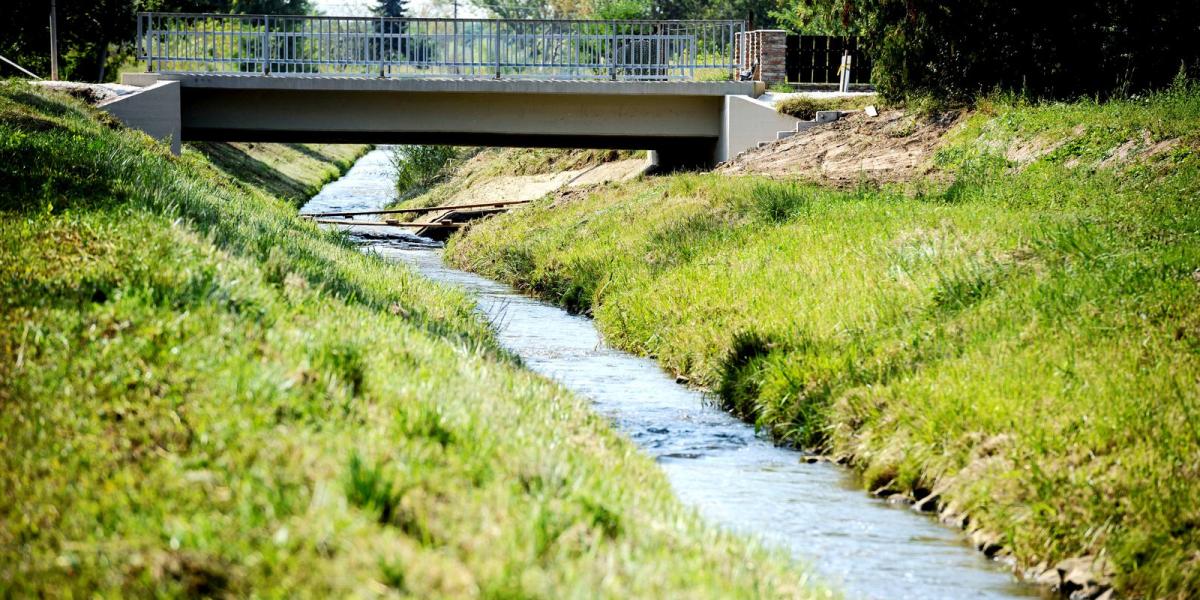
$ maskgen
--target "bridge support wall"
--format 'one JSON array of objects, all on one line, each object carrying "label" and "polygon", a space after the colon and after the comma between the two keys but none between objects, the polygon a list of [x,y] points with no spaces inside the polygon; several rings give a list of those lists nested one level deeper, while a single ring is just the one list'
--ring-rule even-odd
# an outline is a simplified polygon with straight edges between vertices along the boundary
[{"label": "bridge support wall", "polygon": [[799,120],[794,117],[780,113],[771,105],[748,96],[732,96],[725,96],[721,116],[721,132],[713,162],[718,163],[732,159],[742,152],[757,147],[758,143],[775,141],[779,137],[780,132],[795,131]]},{"label": "bridge support wall", "polygon": [[119,96],[97,107],[112,115],[129,127],[141,130],[156,139],[169,143],[172,153],[179,155],[181,151],[182,127],[180,93],[180,84],[176,81],[158,81],[135,93]]},{"label": "bridge support wall", "polygon": [[721,133],[718,117],[723,100],[721,96],[622,96],[436,92],[404,93],[334,91],[240,90],[184,88],[182,98],[184,139],[232,141],[423,143],[486,145],[628,148],[686,147],[698,141],[715,142]]},{"label": "bridge support wall", "polygon": [[145,91],[127,97],[112,112],[127,123],[160,138],[169,135],[177,152],[179,140],[477,145],[489,146],[646,149],[661,170],[705,168],[729,159],[763,141],[774,141],[779,131],[794,130],[798,120],[778,113],[769,105],[752,99],[747,93],[761,93],[761,84],[730,82],[712,84],[647,82],[639,83],[424,80],[345,80],[317,78],[198,76],[189,79],[152,82],[146,74],[138,74],[137,83],[150,84]]}]

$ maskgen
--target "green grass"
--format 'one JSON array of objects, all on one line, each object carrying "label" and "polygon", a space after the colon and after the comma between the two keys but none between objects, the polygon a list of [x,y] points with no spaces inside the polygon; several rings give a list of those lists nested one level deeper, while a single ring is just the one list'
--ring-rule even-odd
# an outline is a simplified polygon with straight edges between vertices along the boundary
[{"label": "green grass", "polygon": [[447,171],[437,176],[445,181],[430,188],[419,186],[411,193],[403,194],[393,206],[418,207],[445,205],[457,194],[483,181],[500,177],[537,175],[585,169],[607,162],[643,157],[644,153],[640,151],[577,149],[470,148],[460,152]]},{"label": "green grass", "polygon": [[[985,101],[937,154],[938,177],[901,186],[844,190],[720,174],[688,174],[637,181],[601,189],[585,197],[548,201],[483,222],[451,241],[450,261],[594,316],[607,341],[658,360],[665,368],[715,392],[724,405],[784,442],[819,448],[845,459],[864,474],[865,485],[919,497],[935,491],[947,516],[969,515],[970,528],[995,535],[1022,566],[1086,555],[1104,558],[1118,588],[1133,596],[1194,597],[1200,589],[1200,260],[1200,90],[1184,86],[1150,98],[1117,102],[1039,105]],[[1145,152],[1114,160],[1130,141]]]},{"label": "green grass", "polygon": [[403,145],[392,148],[391,160],[396,172],[396,187],[400,198],[408,198],[422,193],[438,182],[460,162],[460,150],[452,146],[426,145]]},{"label": "green grass", "polygon": [[261,192],[289,201],[298,207],[326,184],[345,173],[357,159],[371,148],[365,145],[197,142],[185,144],[185,151],[198,151],[217,169],[255,187]]},{"label": "green grass", "polygon": [[840,110],[845,111],[862,109],[869,105],[873,105],[883,109],[882,100],[877,95],[867,95],[816,98],[805,96],[792,96],[779,101],[776,108],[778,112],[804,120],[811,120],[815,118],[817,111],[825,111]]},{"label": "green grass", "polygon": [[226,177],[195,152],[177,159],[143,135],[125,130],[77,101],[14,82],[0,84],[0,454],[0,596],[87,596],[742,597],[823,595],[789,559],[707,526],[675,499],[659,469],[580,400],[523,368],[499,348],[467,297],[358,250],[336,233],[322,231],[296,217],[294,206]]}]

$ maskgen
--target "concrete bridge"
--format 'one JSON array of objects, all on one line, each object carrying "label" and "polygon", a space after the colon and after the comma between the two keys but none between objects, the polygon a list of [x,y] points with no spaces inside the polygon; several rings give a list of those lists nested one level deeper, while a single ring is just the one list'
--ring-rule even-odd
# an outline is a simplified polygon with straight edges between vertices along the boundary
[{"label": "concrete bridge", "polygon": [[762,81],[697,81],[703,74],[731,75],[737,62],[734,55],[741,31],[737,22],[594,22],[584,21],[408,20],[147,14],[139,18],[139,52],[151,72],[125,75],[123,82],[144,88],[105,107],[116,116],[160,138],[169,136],[177,151],[179,140],[414,144],[645,149],[665,168],[703,166],[723,161],[762,141],[775,140],[777,132],[794,129],[796,121],[753,99],[765,91]]}]

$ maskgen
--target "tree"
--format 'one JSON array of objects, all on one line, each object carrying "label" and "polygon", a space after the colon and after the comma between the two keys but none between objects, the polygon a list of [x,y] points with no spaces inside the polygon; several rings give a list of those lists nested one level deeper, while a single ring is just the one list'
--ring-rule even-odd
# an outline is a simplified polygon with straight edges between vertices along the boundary
[{"label": "tree", "polygon": [[236,14],[298,15],[310,14],[313,10],[309,0],[224,0],[225,10],[221,11]]},{"label": "tree", "polygon": [[499,19],[533,19],[552,18],[554,15],[552,6],[548,0],[470,0],[473,5],[490,13]]},{"label": "tree", "polygon": [[[308,0],[57,0],[57,13],[61,72],[62,78],[83,81],[106,81],[114,78],[118,67],[130,59],[133,53],[136,28],[136,13],[140,11],[243,13],[250,14],[306,14],[312,10]],[[49,71],[49,55],[48,4],[43,0],[13,0],[16,6],[10,7],[10,21],[0,39],[0,53],[36,73],[45,74]]]},{"label": "tree", "polygon": [[[60,57],[60,73],[63,78],[90,81],[102,81],[111,77],[118,65],[128,58],[132,51],[136,28],[135,13],[151,7],[145,2],[122,0],[59,0],[57,4],[58,42]],[[49,72],[49,50],[48,3],[42,0],[15,0],[16,6],[10,8],[10,24],[5,26],[5,35],[0,41],[0,52],[36,73],[45,74]]]},{"label": "tree", "polygon": [[376,16],[394,18],[404,18],[408,16],[407,9],[407,0],[377,0],[377,4],[369,10]]},{"label": "tree", "polygon": [[1014,91],[1038,98],[1073,98],[1081,95],[1106,96],[1169,86],[1182,68],[1193,77],[1200,74],[1200,15],[1193,0],[1159,0],[1150,3],[1133,0],[1097,0],[1090,2],[1036,2],[1032,0],[976,0],[970,3],[953,0],[789,0],[788,14],[800,19],[823,19],[826,26],[839,16],[844,31],[861,31],[875,62],[873,78],[882,93],[894,98],[914,93],[961,99],[992,90]]},{"label": "tree", "polygon": [[851,3],[791,1],[782,3],[770,13],[780,27],[795,33],[810,35],[819,35],[842,36],[858,34],[857,23],[849,19],[846,10],[851,7]]},{"label": "tree", "polygon": [[610,20],[623,20],[642,19],[647,17],[651,14],[652,6],[647,0],[596,0],[593,4],[592,11],[595,18]]},{"label": "tree", "polygon": [[[393,36],[397,36],[407,31],[407,22],[399,20],[407,17],[407,0],[377,0],[377,4],[370,9],[373,15],[389,19],[375,26],[379,32]],[[401,57],[409,56],[410,49],[407,38],[401,37],[397,38],[393,37],[388,39],[379,51],[389,60],[395,60]]]}]

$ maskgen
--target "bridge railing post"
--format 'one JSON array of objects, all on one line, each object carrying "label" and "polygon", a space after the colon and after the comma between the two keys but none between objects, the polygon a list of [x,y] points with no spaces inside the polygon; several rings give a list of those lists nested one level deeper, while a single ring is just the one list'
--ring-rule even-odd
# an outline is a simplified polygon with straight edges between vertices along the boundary
[{"label": "bridge railing post", "polygon": [[145,54],[143,50],[143,16],[139,14],[137,17],[136,50],[135,52],[138,59],[144,58]]},{"label": "bridge railing post", "polygon": [[609,25],[611,29],[610,40],[610,80],[615,81],[617,78],[617,61],[618,51],[617,47],[618,43],[617,28],[618,27],[616,21],[610,21]]},{"label": "bridge railing post", "polygon": [[495,78],[500,80],[502,76],[501,69],[501,51],[500,47],[501,41],[501,20],[494,20],[493,25],[495,30],[494,33],[493,51],[495,56]]},{"label": "bridge railing post", "polygon": [[270,15],[263,15],[262,19],[263,25],[263,30],[261,36],[261,49],[262,71],[263,75],[270,75],[270,60],[269,39]]},{"label": "bridge railing post", "polygon": [[386,78],[385,70],[386,66],[385,32],[386,24],[384,17],[380,17],[379,22],[378,39],[376,51],[378,55],[379,78]]}]

